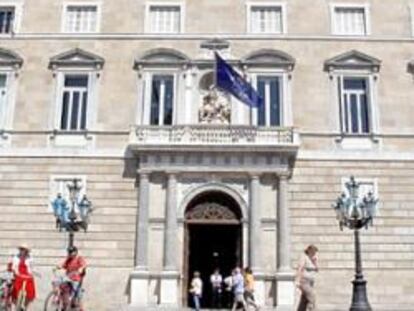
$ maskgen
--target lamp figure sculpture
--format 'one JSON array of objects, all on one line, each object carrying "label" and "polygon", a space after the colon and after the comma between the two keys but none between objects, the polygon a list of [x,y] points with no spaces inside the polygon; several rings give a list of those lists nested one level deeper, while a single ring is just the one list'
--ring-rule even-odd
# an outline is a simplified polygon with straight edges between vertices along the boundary
[{"label": "lamp figure sculpture", "polygon": [[69,234],[68,248],[74,246],[74,233],[78,231],[81,227],[86,233],[90,219],[90,214],[93,210],[91,201],[90,201],[85,194],[79,201],[79,194],[82,187],[79,183],[80,179],[73,179],[73,181],[67,184],[69,195],[69,204],[60,192],[52,203],[53,210],[56,220],[56,227],[60,230],[65,229]]},{"label": "lamp figure sculpture", "polygon": [[366,281],[363,276],[362,269],[360,238],[359,232],[361,228],[367,228],[373,225],[373,219],[376,215],[378,199],[376,199],[371,191],[361,199],[359,196],[359,191],[360,183],[356,182],[354,177],[352,175],[349,182],[345,183],[348,193],[342,193],[337,199],[333,207],[335,210],[341,231],[345,226],[354,231],[355,243],[355,278],[353,281],[353,287],[352,304],[349,311],[372,311],[368,301],[366,287]]}]

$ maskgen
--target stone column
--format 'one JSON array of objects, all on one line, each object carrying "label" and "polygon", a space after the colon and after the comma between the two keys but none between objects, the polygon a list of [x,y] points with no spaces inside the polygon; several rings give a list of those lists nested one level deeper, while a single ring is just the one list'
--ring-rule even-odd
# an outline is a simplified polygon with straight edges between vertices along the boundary
[{"label": "stone column", "polygon": [[288,203],[288,183],[287,176],[279,176],[278,199],[278,225],[279,223],[277,234],[278,232],[278,242],[279,240],[278,249],[279,260],[278,265],[278,271],[281,272],[291,271],[290,260],[291,260],[290,255],[290,219]]},{"label": "stone column", "polygon": [[165,220],[164,237],[164,262],[161,285],[161,304],[178,307],[178,284],[179,274],[177,270],[177,259],[178,255],[177,250],[177,202],[176,198],[177,192],[177,181],[175,173],[167,173],[167,187]]},{"label": "stone column", "polygon": [[264,305],[265,301],[265,283],[262,268],[261,255],[261,222],[260,199],[260,177],[257,173],[250,175],[250,196],[249,217],[250,215],[249,224],[249,264],[256,278],[255,287],[255,297],[259,305]]},{"label": "stone column", "polygon": [[260,264],[259,262],[261,254],[260,253],[260,232],[261,228],[260,217],[259,192],[260,191],[259,184],[259,175],[250,175],[250,199],[249,214],[250,218],[249,223],[249,246],[250,250],[249,255],[249,264],[253,271],[261,270]]},{"label": "stone column", "polygon": [[149,177],[148,173],[140,173],[139,180],[138,208],[137,219],[136,242],[136,251],[135,264],[136,270],[148,270],[148,240],[149,206]]},{"label": "stone column", "polygon": [[138,209],[136,224],[135,269],[131,274],[130,297],[131,305],[142,306],[148,305],[148,295],[149,297],[148,288],[149,283],[148,262],[148,246],[149,204],[149,173],[139,173]]},{"label": "stone column", "polygon": [[288,200],[288,175],[280,175],[278,178],[278,196],[277,200],[278,206],[278,216],[277,239],[278,243],[277,252],[277,256],[278,260],[277,265],[277,273],[276,277],[277,281],[277,302],[278,310],[293,308],[294,302],[294,295],[295,291],[294,284],[294,272],[292,271],[290,261],[291,261],[290,250],[291,245],[290,238],[290,220]]}]

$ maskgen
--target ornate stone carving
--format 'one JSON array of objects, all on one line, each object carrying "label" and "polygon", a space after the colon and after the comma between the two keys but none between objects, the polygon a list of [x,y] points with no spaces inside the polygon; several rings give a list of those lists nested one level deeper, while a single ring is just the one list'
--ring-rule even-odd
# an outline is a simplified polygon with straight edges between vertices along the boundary
[{"label": "ornate stone carving", "polygon": [[238,221],[238,217],[237,217],[236,213],[229,208],[225,206],[216,203],[209,202],[203,203],[196,206],[190,209],[186,214],[186,220],[209,221]]},{"label": "ornate stone carving", "polygon": [[213,86],[203,98],[203,102],[200,108],[199,113],[199,118],[201,123],[224,124],[230,124],[231,110],[228,100],[215,88]]}]

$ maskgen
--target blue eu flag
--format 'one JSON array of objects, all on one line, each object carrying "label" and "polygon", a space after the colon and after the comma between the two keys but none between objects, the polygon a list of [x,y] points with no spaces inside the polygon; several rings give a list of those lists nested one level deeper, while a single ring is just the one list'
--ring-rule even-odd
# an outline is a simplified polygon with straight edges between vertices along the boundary
[{"label": "blue eu flag", "polygon": [[259,107],[262,103],[262,99],[254,88],[241,76],[226,62],[220,57],[218,53],[215,53],[216,61],[216,84],[217,88],[230,93],[238,99],[244,103],[251,107]]}]

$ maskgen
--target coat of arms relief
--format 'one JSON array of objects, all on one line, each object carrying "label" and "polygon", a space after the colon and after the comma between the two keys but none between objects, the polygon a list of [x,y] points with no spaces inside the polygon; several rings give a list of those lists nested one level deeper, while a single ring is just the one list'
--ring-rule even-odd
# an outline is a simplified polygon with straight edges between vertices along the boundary
[{"label": "coat of arms relief", "polygon": [[202,104],[199,110],[199,119],[200,123],[205,124],[230,124],[231,116],[231,109],[229,100],[223,93],[213,86],[211,86],[208,91],[207,94],[202,97]]}]

